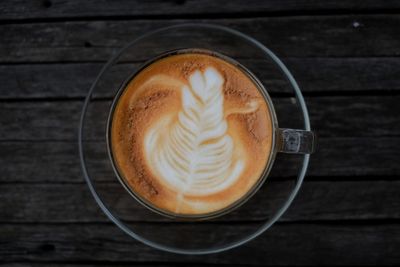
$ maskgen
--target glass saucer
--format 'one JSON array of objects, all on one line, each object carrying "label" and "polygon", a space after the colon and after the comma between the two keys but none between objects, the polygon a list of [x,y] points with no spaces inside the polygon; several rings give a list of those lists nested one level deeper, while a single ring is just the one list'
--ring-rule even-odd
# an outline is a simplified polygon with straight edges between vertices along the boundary
[{"label": "glass saucer", "polygon": [[218,52],[236,60],[258,77],[272,98],[280,127],[310,130],[310,124],[307,109],[299,87],[291,74],[281,61],[265,46],[247,35],[226,27],[208,24],[181,24],[160,29],[147,33],[134,40],[116,54],[103,68],[91,88],[84,102],[79,129],[79,151],[84,177],[96,201],[106,215],[122,230],[130,236],[154,248],[179,254],[204,254],[220,252],[239,246],[257,237],[274,224],[288,208],[301,186],[308,166],[309,155],[278,154],[271,171],[263,185],[251,199],[234,211],[220,217],[204,221],[181,221],[165,217],[148,209],[134,199],[126,189],[122,186],[113,170],[107,151],[106,132],[106,124],[112,101],[121,85],[146,61],[168,51],[185,48],[201,48]]}]

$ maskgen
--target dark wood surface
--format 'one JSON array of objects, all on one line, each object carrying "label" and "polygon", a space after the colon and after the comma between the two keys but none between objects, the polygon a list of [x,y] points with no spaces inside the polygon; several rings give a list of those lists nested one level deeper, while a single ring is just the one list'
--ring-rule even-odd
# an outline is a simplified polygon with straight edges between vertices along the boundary
[{"label": "dark wood surface", "polygon": [[[227,1],[66,1],[56,0],[28,1],[0,1],[0,266],[94,266],[98,264],[114,266],[239,265],[400,265],[400,18],[400,1],[241,1],[237,0]],[[307,177],[297,198],[284,216],[268,231],[253,241],[239,248],[223,253],[205,256],[180,256],[154,250],[128,237],[107,219],[96,204],[84,182],[80,168],[77,147],[77,126],[84,98],[91,84],[107,59],[133,38],[149,30],[183,22],[209,22],[229,26],[255,37],[277,53],[293,73],[303,91],[309,108],[312,126],[319,134],[318,150],[312,157]],[[210,227],[234,227],[236,231],[244,231],[269,214],[255,212],[245,221],[233,216],[232,226],[224,220],[210,223]],[[97,173],[110,194],[117,191],[118,184],[111,180],[99,161]],[[124,216],[138,227],[145,227],[151,233],[151,225],[163,223],[156,217],[146,222],[136,220],[137,214],[127,212]],[[112,96],[105,89],[96,95],[98,108],[108,104]],[[287,179],[296,171],[277,166],[277,178]],[[291,100],[282,95],[277,109],[285,109]],[[188,226],[174,223],[166,226],[172,232]],[[260,77],[264,82],[272,84],[279,95],[279,82]],[[100,130],[91,136],[93,143],[100,142]],[[121,72],[139,62],[121,64]],[[119,205],[128,200],[121,199]]]}]

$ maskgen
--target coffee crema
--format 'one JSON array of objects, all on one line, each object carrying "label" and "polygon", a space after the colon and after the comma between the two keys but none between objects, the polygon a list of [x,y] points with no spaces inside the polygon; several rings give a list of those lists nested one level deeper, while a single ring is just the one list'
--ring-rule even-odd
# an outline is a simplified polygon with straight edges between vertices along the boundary
[{"label": "coffee crema", "polygon": [[185,215],[200,215],[216,212],[231,206],[239,201],[257,185],[271,155],[272,147],[272,122],[269,108],[256,83],[238,67],[229,62],[218,57],[202,53],[191,52],[181,54],[171,55],[153,62],[138,73],[128,83],[117,102],[111,120],[111,152],[118,171],[127,185],[137,196],[155,208],[170,214]]}]

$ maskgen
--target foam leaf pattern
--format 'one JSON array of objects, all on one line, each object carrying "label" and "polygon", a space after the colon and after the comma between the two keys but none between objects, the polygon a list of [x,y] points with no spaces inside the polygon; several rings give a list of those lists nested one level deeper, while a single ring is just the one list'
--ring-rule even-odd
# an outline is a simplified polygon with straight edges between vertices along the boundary
[{"label": "foam leaf pattern", "polygon": [[152,126],[145,135],[145,151],[147,160],[157,176],[161,177],[173,188],[178,192],[178,197],[182,198],[186,195],[198,196],[209,195],[226,189],[236,181],[244,169],[244,162],[239,159],[234,159],[234,142],[227,132],[228,126],[224,112],[224,96],[222,91],[224,80],[220,73],[212,67],[208,67],[204,72],[197,70],[189,77],[189,84],[182,87],[181,96],[182,107],[178,114],[173,116],[165,116]]}]

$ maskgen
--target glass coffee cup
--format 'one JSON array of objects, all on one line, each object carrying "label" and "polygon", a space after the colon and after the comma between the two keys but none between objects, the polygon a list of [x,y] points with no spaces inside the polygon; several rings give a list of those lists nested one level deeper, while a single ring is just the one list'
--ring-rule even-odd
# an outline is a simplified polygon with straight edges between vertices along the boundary
[{"label": "glass coffee cup", "polygon": [[[260,80],[244,66],[235,60],[217,52],[199,48],[185,48],[166,52],[149,60],[140,67],[123,83],[115,97],[111,106],[107,122],[107,137],[108,151],[111,162],[116,175],[123,186],[131,195],[135,199],[150,210],[162,215],[175,219],[190,220],[205,220],[224,215],[236,209],[246,202],[251,196],[255,194],[267,178],[272,167],[277,153],[308,154],[312,154],[314,147],[314,135],[312,131],[296,129],[279,128],[278,122],[273,103],[267,91]],[[171,57],[184,55],[190,58],[191,56],[196,57],[203,55],[213,58],[214,57],[224,61],[243,73],[249,78],[256,87],[266,104],[271,127],[262,127],[265,128],[271,128],[271,133],[269,137],[271,140],[266,161],[262,172],[251,187],[239,198],[233,201],[224,207],[216,210],[197,212],[193,214],[187,214],[176,211],[175,212],[158,206],[150,200],[143,196],[149,192],[140,193],[140,190],[135,190],[135,183],[129,181],[133,179],[141,179],[136,177],[129,177],[129,179],[124,175],[124,170],[118,165],[118,159],[122,153],[114,153],[112,137],[112,127],[114,120],[118,120],[120,116],[125,116],[134,105],[133,103],[121,110],[119,115],[115,114],[116,107],[121,101],[122,96],[130,89],[129,86],[144,70],[146,70],[164,60],[170,60]],[[141,168],[155,168],[156,166],[142,164]],[[125,139],[129,139],[134,138],[127,131]],[[129,122],[119,123],[124,125],[128,124],[135,124],[130,118]],[[114,135],[122,135],[121,131],[115,130]],[[121,144],[122,150],[131,144]],[[162,128],[163,135],[167,134],[165,128]],[[139,177],[146,175],[144,173],[138,173]],[[182,65],[187,69],[187,61]],[[244,176],[240,179],[251,179],[248,177]],[[139,129],[139,131],[146,131],[147,129]],[[199,199],[194,205],[199,205]],[[125,172],[126,173],[132,172],[132,169]],[[160,80],[161,84],[167,82]],[[158,114],[157,117],[161,116],[163,114]],[[167,64],[166,68],[171,68]],[[167,159],[158,159],[158,161],[163,160]],[[131,165],[129,161],[127,165]]]}]

